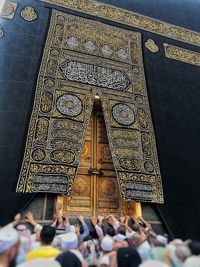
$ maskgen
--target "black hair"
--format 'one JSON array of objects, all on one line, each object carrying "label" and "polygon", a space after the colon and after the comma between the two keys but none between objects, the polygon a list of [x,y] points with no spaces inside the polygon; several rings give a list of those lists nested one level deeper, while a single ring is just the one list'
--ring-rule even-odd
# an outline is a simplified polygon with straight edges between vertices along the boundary
[{"label": "black hair", "polygon": [[43,244],[50,245],[54,238],[56,231],[57,230],[53,227],[49,225],[45,225],[47,226],[43,226],[43,227],[40,234],[40,239]]}]

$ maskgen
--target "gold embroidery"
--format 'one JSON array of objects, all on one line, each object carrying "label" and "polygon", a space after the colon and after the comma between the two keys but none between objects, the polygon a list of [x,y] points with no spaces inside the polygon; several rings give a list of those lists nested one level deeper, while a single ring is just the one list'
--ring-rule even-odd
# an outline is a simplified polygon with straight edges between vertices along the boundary
[{"label": "gold embroidery", "polygon": [[6,1],[0,14],[0,17],[8,19],[13,19],[15,14],[16,9],[18,4],[14,2],[10,1]]},{"label": "gold embroidery", "polygon": [[172,59],[186,63],[198,66],[200,66],[200,53],[185,49],[179,47],[164,43],[165,56]]},{"label": "gold embroidery", "polygon": [[[30,122],[23,162],[17,189],[18,192],[39,192],[70,193],[75,174],[82,152],[87,126],[91,115],[95,95],[99,95],[101,102],[109,141],[110,151],[106,149],[103,154],[106,161],[112,158],[120,183],[120,190],[124,198],[137,199],[153,202],[162,203],[163,199],[162,186],[155,141],[150,113],[145,80],[141,46],[141,34],[121,29],[67,14],[53,10],[49,31],[38,76],[34,105]],[[128,184],[118,176],[127,171],[131,176],[144,177],[141,181],[132,179]],[[115,14],[120,17],[121,12]],[[113,43],[113,36],[117,37]]]},{"label": "gold embroidery", "polygon": [[150,51],[153,53],[155,53],[159,51],[159,49],[155,42],[151,39],[148,39],[145,43],[145,47]]},{"label": "gold embroidery", "polygon": [[40,0],[40,1],[68,8],[85,13],[98,17],[102,17],[106,19],[116,21],[128,25],[157,34],[163,36],[176,40],[181,41],[195,45],[200,46],[200,33],[193,31],[164,22],[136,13],[98,2],[90,0]]},{"label": "gold embroidery", "polygon": [[34,8],[30,6],[27,6],[23,8],[20,14],[21,14],[21,17],[25,20],[29,22],[34,21],[36,19],[37,19],[38,16]]}]

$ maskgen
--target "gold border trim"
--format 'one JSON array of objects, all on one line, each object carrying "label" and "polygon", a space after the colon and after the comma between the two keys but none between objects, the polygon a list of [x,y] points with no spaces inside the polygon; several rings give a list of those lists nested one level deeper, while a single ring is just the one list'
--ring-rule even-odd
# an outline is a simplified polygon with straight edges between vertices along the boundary
[{"label": "gold border trim", "polygon": [[193,45],[200,46],[200,33],[195,31],[194,31],[181,27],[168,23],[146,16],[130,11],[113,6],[95,1],[89,0],[38,0],[40,1],[70,9],[88,14],[94,16],[117,22],[150,32],[166,37],[176,40],[191,44]]},{"label": "gold border trim", "polygon": [[179,61],[189,64],[197,66],[200,66],[200,53],[189,50],[175,46],[166,43],[162,44],[164,45],[165,57]]}]

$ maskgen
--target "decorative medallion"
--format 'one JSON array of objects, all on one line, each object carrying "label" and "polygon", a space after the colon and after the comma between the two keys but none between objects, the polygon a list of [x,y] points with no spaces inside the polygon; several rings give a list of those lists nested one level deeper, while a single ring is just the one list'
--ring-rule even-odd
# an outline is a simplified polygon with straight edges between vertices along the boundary
[{"label": "decorative medallion", "polygon": [[67,80],[86,84],[98,86],[115,90],[123,91],[127,89],[131,83],[131,82],[128,78],[122,71],[116,70],[110,68],[104,67],[99,66],[76,61],[66,61],[61,65],[59,69],[66,79]]},{"label": "decorative medallion", "polygon": [[103,55],[108,56],[112,55],[113,51],[110,47],[109,45],[104,45],[101,49],[101,50],[103,54]]},{"label": "decorative medallion", "polygon": [[60,96],[57,101],[56,106],[59,112],[64,115],[74,117],[74,116],[78,116],[82,111],[82,103],[80,99],[77,96],[68,94],[63,94],[65,95]]},{"label": "decorative medallion", "polygon": [[156,44],[152,39],[148,39],[145,43],[145,46],[150,52],[155,53],[159,51],[159,48]]},{"label": "decorative medallion", "polygon": [[101,185],[101,189],[102,193],[106,195],[107,196],[112,196],[116,191],[116,186],[114,182],[110,179],[104,179],[104,180]]},{"label": "decorative medallion", "polygon": [[3,8],[0,15],[1,17],[9,19],[13,19],[15,14],[16,9],[18,4],[14,2],[9,1],[5,1]]},{"label": "decorative medallion", "polygon": [[135,116],[133,111],[128,105],[124,104],[117,104],[113,107],[112,112],[113,118],[120,124],[125,126],[129,126],[134,123],[135,119]]},{"label": "decorative medallion", "polygon": [[86,192],[88,187],[87,180],[85,178],[81,177],[76,177],[76,180],[75,178],[73,189],[76,193],[81,194],[85,193]]},{"label": "decorative medallion", "polygon": [[147,161],[144,163],[144,167],[147,172],[152,173],[154,172],[154,166],[151,161]]},{"label": "decorative medallion", "polygon": [[70,164],[74,162],[75,158],[75,156],[73,152],[72,151],[64,150],[58,149],[60,150],[53,150],[50,154],[50,159],[54,162]]},{"label": "decorative medallion", "polygon": [[44,81],[44,83],[45,87],[49,88],[53,88],[55,84],[55,81],[54,80],[50,78],[46,78]]},{"label": "decorative medallion", "polygon": [[41,99],[41,101],[40,108],[41,112],[46,113],[50,112],[52,107],[53,97],[52,93],[48,92],[43,92]]},{"label": "decorative medallion", "polygon": [[1,39],[4,35],[4,31],[2,26],[0,24],[0,37]]},{"label": "decorative medallion", "polygon": [[44,149],[39,148],[35,148],[37,149],[33,150],[32,155],[33,160],[36,161],[43,161],[44,160],[46,155]]},{"label": "decorative medallion", "polygon": [[132,170],[139,171],[141,168],[141,164],[139,160],[138,159],[122,158],[120,160],[119,159],[120,167],[126,170]]},{"label": "decorative medallion", "polygon": [[35,137],[35,141],[38,143],[43,143],[47,140],[48,132],[49,122],[47,118],[43,117],[39,118],[36,124]]},{"label": "decorative medallion", "polygon": [[33,21],[37,19],[38,15],[36,11],[33,7],[29,6],[25,6],[21,11],[20,16],[21,14],[21,16],[24,20],[29,22]]},{"label": "decorative medallion", "polygon": [[107,160],[111,160],[112,159],[111,154],[111,153],[110,149],[108,145],[104,145],[101,150],[102,158],[102,159]]},{"label": "decorative medallion", "polygon": [[89,41],[85,42],[84,46],[86,51],[88,52],[92,52],[95,51],[96,47],[94,43],[92,41]]},{"label": "decorative medallion", "polygon": [[124,49],[121,49],[117,51],[117,56],[118,54],[119,58],[125,60],[123,59],[127,59],[128,55]]},{"label": "decorative medallion", "polygon": [[69,37],[66,42],[71,49],[75,49],[79,47],[79,43],[77,39],[78,38],[71,36],[73,37]]}]

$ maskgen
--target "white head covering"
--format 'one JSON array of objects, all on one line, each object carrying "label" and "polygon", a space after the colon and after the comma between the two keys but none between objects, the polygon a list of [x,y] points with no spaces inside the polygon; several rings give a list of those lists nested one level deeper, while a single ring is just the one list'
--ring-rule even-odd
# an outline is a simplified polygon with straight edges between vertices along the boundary
[{"label": "white head covering", "polygon": [[168,267],[170,266],[160,261],[156,260],[148,260],[139,265],[139,267]]},{"label": "white head covering", "polygon": [[114,238],[114,240],[119,242],[123,242],[126,237],[127,236],[125,236],[121,234],[117,234]]},{"label": "white head covering", "polygon": [[100,245],[102,249],[102,250],[107,251],[111,251],[113,248],[113,239],[108,236],[105,236],[102,240]]},{"label": "white head covering", "polygon": [[156,238],[157,241],[164,246],[166,246],[168,242],[168,239],[165,237],[161,235],[157,235]]},{"label": "white head covering", "polygon": [[192,256],[188,257],[185,261],[183,265],[183,267],[199,267],[200,265],[200,256]]},{"label": "white head covering", "polygon": [[76,229],[74,225],[70,225],[70,232],[75,233],[76,231]]},{"label": "white head covering", "polygon": [[21,267],[46,267],[44,266],[53,267],[61,267],[60,263],[55,260],[49,259],[35,259],[28,261],[19,265],[16,266]]},{"label": "white head covering", "polygon": [[7,250],[13,246],[18,242],[19,238],[19,236],[16,230],[10,224],[0,229],[0,254],[5,252]]},{"label": "white head covering", "polygon": [[74,233],[70,233],[72,232],[68,233],[58,236],[61,238],[61,246],[62,250],[67,250],[74,249],[78,247],[78,238],[76,234]]}]

